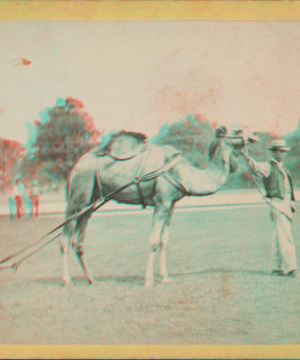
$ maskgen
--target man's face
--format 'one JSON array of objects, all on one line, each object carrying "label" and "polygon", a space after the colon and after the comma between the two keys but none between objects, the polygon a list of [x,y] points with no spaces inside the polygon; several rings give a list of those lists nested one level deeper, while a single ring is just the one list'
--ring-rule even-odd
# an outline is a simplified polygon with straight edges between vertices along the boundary
[{"label": "man's face", "polygon": [[286,151],[284,150],[279,149],[277,150],[272,150],[272,154],[274,159],[279,162],[283,161],[284,157],[285,157]]}]

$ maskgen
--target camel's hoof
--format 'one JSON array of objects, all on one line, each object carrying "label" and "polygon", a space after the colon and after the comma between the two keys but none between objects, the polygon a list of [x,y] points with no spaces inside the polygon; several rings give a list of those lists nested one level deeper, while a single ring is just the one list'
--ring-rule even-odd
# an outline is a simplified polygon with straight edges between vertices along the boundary
[{"label": "camel's hoof", "polygon": [[74,286],[73,282],[69,279],[63,279],[63,286],[67,288],[69,287],[73,287]]},{"label": "camel's hoof", "polygon": [[166,277],[165,277],[161,279],[161,283],[164,284],[170,284],[172,282],[170,278]]},{"label": "camel's hoof", "polygon": [[146,281],[144,286],[146,287],[150,287],[154,286],[154,281],[152,280],[148,280]]},{"label": "camel's hoof", "polygon": [[90,278],[88,279],[87,280],[90,285],[97,285],[100,283],[93,278]]},{"label": "camel's hoof", "polygon": [[74,284],[72,283],[63,283],[63,288],[67,289],[71,289],[74,288]]}]

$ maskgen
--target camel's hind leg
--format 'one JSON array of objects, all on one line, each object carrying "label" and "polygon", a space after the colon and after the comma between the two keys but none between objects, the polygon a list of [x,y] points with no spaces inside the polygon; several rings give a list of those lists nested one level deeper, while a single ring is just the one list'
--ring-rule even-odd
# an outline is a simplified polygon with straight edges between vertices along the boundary
[{"label": "camel's hind leg", "polygon": [[159,248],[162,231],[164,227],[169,216],[170,210],[172,204],[169,202],[161,203],[156,204],[154,211],[153,225],[151,233],[148,242],[150,246],[150,252],[148,258],[146,271],[145,278],[145,286],[148,287],[152,286],[154,284],[153,269],[154,258],[157,250]]},{"label": "camel's hind leg", "polygon": [[89,269],[86,263],[84,253],[84,243],[86,232],[87,227],[87,223],[90,217],[91,213],[88,214],[83,216],[82,218],[78,219],[76,229],[76,234],[77,236],[73,238],[72,246],[74,250],[76,256],[83,270],[87,280],[90,284],[96,284],[96,282]]},{"label": "camel's hind leg", "polygon": [[[93,157],[86,155],[78,163],[70,175],[67,192],[68,190],[67,198],[68,200],[66,208],[66,219],[67,219],[74,215],[87,206],[96,198],[98,194],[95,186],[95,177],[93,169]],[[64,226],[62,237],[60,242],[63,256],[63,282],[67,285],[71,284],[71,280],[68,267],[68,260],[70,244],[76,243],[76,237],[78,230],[81,232],[80,239],[83,239],[83,237],[81,229],[85,229],[87,220],[91,214],[85,214],[85,222],[80,223],[84,218],[71,221]],[[81,263],[82,256],[77,257]],[[83,244],[83,241],[79,240],[79,244]],[[79,252],[75,249],[77,254],[81,252],[81,249]]]}]

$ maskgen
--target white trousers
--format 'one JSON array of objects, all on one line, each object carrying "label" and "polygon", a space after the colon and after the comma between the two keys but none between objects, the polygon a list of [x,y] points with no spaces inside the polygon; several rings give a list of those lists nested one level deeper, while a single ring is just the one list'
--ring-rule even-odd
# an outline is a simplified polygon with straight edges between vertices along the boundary
[{"label": "white trousers", "polygon": [[287,216],[277,211],[273,211],[271,217],[274,228],[273,229],[273,235],[271,255],[271,270],[282,270],[285,274],[293,270],[297,270],[297,265],[295,252],[295,248],[292,234],[291,229],[291,222]]}]

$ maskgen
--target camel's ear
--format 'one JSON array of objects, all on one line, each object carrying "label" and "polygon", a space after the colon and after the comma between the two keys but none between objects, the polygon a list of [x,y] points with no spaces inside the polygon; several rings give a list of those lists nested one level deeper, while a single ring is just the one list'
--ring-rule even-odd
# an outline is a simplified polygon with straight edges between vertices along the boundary
[{"label": "camel's ear", "polygon": [[251,135],[253,134],[249,135],[248,140],[249,143],[255,143],[259,141],[259,139],[257,135]]},{"label": "camel's ear", "polygon": [[217,137],[223,135],[225,135],[227,131],[226,127],[224,126],[220,126],[216,128],[215,131],[215,136]]},{"label": "camel's ear", "polygon": [[233,135],[238,136],[243,136],[243,131],[244,130],[238,128],[234,129],[233,134]]}]

